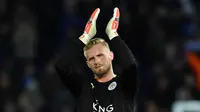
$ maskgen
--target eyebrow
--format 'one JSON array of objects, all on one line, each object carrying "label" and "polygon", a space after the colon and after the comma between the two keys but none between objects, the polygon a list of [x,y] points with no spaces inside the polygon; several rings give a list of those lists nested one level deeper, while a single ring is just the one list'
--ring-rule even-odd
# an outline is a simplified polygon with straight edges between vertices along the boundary
[{"label": "eyebrow", "polygon": [[[102,53],[100,53],[95,56],[98,56],[105,55]],[[87,59],[90,60],[94,58],[94,56],[89,58]]]},{"label": "eyebrow", "polygon": [[88,58],[88,60],[90,60],[94,58],[95,57],[92,57]]}]

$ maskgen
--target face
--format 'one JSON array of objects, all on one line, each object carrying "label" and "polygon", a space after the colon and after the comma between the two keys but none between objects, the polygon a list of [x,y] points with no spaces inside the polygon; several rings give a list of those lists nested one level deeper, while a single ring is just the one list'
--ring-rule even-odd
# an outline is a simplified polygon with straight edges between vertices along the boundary
[{"label": "face", "polygon": [[91,48],[86,51],[86,55],[87,63],[88,66],[98,78],[100,78],[104,77],[107,72],[111,69],[113,57],[113,52],[111,52],[108,48],[101,44],[96,44],[98,45],[95,45]]}]

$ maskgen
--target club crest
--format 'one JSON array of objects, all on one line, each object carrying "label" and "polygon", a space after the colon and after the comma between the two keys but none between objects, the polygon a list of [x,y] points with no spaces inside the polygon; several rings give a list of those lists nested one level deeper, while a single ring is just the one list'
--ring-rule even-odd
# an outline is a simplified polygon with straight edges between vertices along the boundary
[{"label": "club crest", "polygon": [[117,83],[116,82],[112,82],[108,87],[108,91],[109,89],[110,91],[115,89],[117,87]]}]

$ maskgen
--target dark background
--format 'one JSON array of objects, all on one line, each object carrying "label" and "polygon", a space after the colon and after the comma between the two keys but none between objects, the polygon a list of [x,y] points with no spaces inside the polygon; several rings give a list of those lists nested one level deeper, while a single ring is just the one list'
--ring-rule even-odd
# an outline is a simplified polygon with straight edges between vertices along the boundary
[{"label": "dark background", "polygon": [[198,86],[198,74],[188,62],[187,53],[192,52],[198,56],[200,49],[200,33],[199,26],[200,2],[197,0],[112,0],[0,0],[0,112],[72,112],[74,104],[73,98],[65,86],[60,81],[54,68],[54,61],[60,53],[66,49],[67,40],[70,38],[78,38],[83,32],[86,23],[92,12],[98,7],[102,10],[97,21],[97,36],[106,39],[105,28],[109,20],[112,16],[114,7],[119,7],[121,12],[120,24],[118,32],[130,48],[138,60],[140,68],[140,80],[141,84],[137,102],[138,102],[138,112],[172,112],[173,105],[178,101],[188,101],[195,100],[199,101],[200,97],[200,86]]}]

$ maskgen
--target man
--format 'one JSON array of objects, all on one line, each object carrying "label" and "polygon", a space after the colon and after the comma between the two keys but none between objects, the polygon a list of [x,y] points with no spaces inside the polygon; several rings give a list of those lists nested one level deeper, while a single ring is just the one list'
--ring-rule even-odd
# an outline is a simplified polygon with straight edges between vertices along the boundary
[{"label": "man", "polygon": [[[100,12],[98,7],[93,13],[90,18],[86,26],[83,34],[79,38],[74,40],[69,47],[68,51],[57,60],[56,65],[56,69],[64,84],[68,87],[71,92],[75,97],[77,102],[77,106],[76,108],[78,112],[134,112],[135,98],[137,91],[138,86],[137,83],[137,66],[134,58],[130,50],[126,45],[124,41],[118,36],[117,30],[119,25],[119,21],[120,13],[118,8],[115,8],[113,16],[110,20],[106,28],[106,34],[108,35],[110,42],[110,48],[106,41],[100,38],[93,38],[96,34],[96,20]],[[122,74],[114,74],[112,62],[115,56],[117,60],[119,65],[122,70]]]}]

